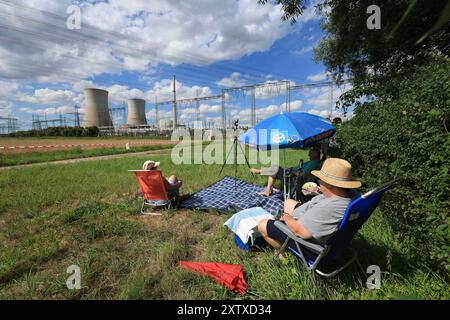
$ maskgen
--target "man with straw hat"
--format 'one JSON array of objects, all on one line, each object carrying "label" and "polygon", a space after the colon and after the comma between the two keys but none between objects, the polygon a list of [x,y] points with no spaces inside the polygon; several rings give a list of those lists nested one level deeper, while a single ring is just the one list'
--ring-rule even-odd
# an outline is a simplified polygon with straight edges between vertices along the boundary
[{"label": "man with straw hat", "polygon": [[[284,214],[282,219],[293,233],[301,238],[314,240],[320,243],[325,243],[333,234],[337,229],[345,213],[347,207],[355,195],[355,189],[361,188],[361,182],[353,179],[351,174],[352,170],[351,164],[347,160],[336,158],[329,158],[325,160],[321,170],[313,170],[311,174],[319,179],[321,194],[315,197],[310,201],[303,204],[291,199],[286,200],[284,206]],[[286,235],[274,226],[274,220],[261,220],[258,226],[258,229],[265,239],[272,247],[277,248],[285,241]]]}]

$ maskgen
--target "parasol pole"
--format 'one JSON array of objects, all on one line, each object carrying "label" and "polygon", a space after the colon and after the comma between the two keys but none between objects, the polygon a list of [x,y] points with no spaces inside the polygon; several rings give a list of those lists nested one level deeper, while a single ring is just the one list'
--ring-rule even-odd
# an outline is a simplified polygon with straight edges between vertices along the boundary
[{"label": "parasol pole", "polygon": [[284,201],[288,200],[287,199],[286,194],[286,172],[285,174],[286,168],[286,148],[283,148],[283,173],[284,195]]}]

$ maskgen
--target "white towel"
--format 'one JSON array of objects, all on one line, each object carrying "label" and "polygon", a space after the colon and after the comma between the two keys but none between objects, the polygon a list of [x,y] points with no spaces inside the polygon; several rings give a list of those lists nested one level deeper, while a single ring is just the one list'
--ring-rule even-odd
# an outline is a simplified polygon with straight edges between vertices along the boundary
[{"label": "white towel", "polygon": [[232,232],[239,236],[243,243],[247,244],[249,241],[249,239],[252,239],[252,245],[254,238],[254,234],[257,230],[256,229],[259,222],[264,219],[274,219],[274,216],[262,208],[260,207],[255,207],[253,208],[245,209],[235,214],[229,219],[224,223],[224,226],[229,228]]}]

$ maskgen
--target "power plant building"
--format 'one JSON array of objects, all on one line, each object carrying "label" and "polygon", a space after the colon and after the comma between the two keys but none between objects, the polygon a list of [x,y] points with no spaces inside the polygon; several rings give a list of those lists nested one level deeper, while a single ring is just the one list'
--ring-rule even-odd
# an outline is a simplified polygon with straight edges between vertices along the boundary
[{"label": "power plant building", "polygon": [[160,119],[158,124],[160,129],[164,129],[164,130],[168,129],[172,129],[173,127],[173,121],[169,119]]},{"label": "power plant building", "polygon": [[100,89],[91,88],[87,88],[84,90],[85,100],[85,109],[84,116],[83,127],[89,127],[93,126],[102,127],[112,127],[113,125],[111,117],[109,112],[108,105],[108,91]]},{"label": "power plant building", "polygon": [[145,100],[141,99],[129,99],[128,102],[128,117],[127,124],[130,125],[147,125],[147,121],[145,113]]}]

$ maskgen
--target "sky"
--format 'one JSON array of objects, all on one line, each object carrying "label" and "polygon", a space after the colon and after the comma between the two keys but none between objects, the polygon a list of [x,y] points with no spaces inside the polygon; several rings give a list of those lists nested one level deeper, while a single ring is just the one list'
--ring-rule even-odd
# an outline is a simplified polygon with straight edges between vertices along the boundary
[{"label": "sky", "polygon": [[[281,20],[281,7],[272,4],[258,5],[256,0],[111,0],[107,1],[37,0],[0,0],[0,116],[12,116],[19,119],[21,129],[31,129],[32,114],[38,114],[41,119],[57,119],[61,113],[70,125],[74,118],[71,114],[77,105],[83,114],[84,101],[83,90],[89,86],[109,91],[109,108],[123,107],[130,98],[146,99],[146,113],[149,124],[156,122],[154,102],[170,101],[173,97],[172,88],[175,74],[177,99],[195,98],[221,94],[222,89],[283,80],[293,85],[326,81],[328,76],[324,65],[313,61],[313,49],[319,42],[323,35],[320,29],[320,17],[313,7],[314,0],[299,18],[296,24]],[[351,89],[348,85],[340,88],[334,87],[332,93],[329,86],[291,91],[290,110],[308,112],[329,118],[332,104],[344,91]],[[256,118],[263,119],[286,109],[286,85],[266,86],[256,90]],[[227,96],[226,115],[229,120],[239,119],[243,125],[250,122],[251,91],[230,91]],[[220,101],[201,101],[200,112],[203,121],[219,123],[221,118]],[[193,123],[196,118],[196,105],[192,103],[178,104],[178,117],[180,123]],[[170,103],[158,107],[159,119],[173,117]],[[78,29],[74,19],[75,10],[79,10],[81,20]],[[118,114],[113,120],[117,124],[127,121]],[[341,116],[334,108],[331,117]]]}]

